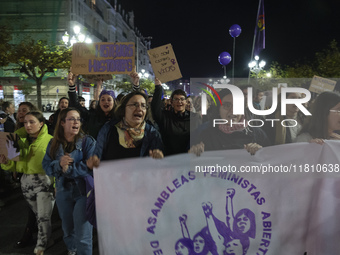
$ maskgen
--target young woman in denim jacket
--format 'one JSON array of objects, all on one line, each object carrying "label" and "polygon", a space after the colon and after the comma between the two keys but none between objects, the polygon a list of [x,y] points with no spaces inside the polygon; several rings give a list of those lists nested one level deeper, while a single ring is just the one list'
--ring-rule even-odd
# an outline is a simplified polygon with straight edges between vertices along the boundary
[{"label": "young woman in denim jacket", "polygon": [[58,209],[62,222],[62,226],[64,234],[64,241],[68,250],[68,254],[88,255],[92,253],[92,225],[86,220],[86,187],[84,177],[91,174],[86,165],[86,161],[93,152],[95,145],[95,140],[90,136],[84,136],[80,126],[82,125],[79,111],[74,108],[67,108],[60,112],[54,134],[54,138],[50,142],[47,148],[46,154],[43,160],[43,167],[48,175],[54,176],[56,180],[56,201]]}]

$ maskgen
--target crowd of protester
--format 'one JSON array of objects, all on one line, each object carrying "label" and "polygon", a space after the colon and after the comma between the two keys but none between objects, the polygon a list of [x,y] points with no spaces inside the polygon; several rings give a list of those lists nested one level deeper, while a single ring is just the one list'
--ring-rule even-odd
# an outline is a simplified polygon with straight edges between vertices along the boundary
[{"label": "crowd of protester", "polygon": [[[70,72],[68,78],[69,89],[68,96],[59,99],[58,110],[46,121],[34,105],[28,102],[21,103],[16,115],[13,103],[8,101],[2,103],[1,121],[1,131],[14,133],[10,140],[13,150],[10,154],[20,155],[18,161],[0,154],[1,168],[1,191],[6,188],[8,180],[8,170],[13,171],[15,177],[20,176],[22,192],[27,201],[28,220],[22,238],[16,242],[16,248],[25,247],[32,239],[33,232],[37,231],[39,236],[33,253],[41,255],[52,245],[50,216],[54,205],[54,196],[62,224],[65,243],[69,254],[92,254],[92,226],[86,219],[86,197],[85,176],[93,175],[92,169],[99,166],[101,161],[147,156],[157,159],[183,153],[193,153],[199,156],[205,151],[239,149],[244,149],[253,155],[263,147],[295,142],[314,142],[322,145],[324,140],[333,139],[340,140],[340,95],[335,92],[322,92],[316,99],[313,104],[305,105],[313,115],[304,117],[296,105],[290,104],[286,105],[286,115],[282,117],[280,107],[269,116],[255,116],[245,104],[245,114],[233,114],[233,97],[230,91],[226,89],[219,91],[222,105],[215,104],[207,97],[207,114],[202,115],[201,96],[191,97],[180,89],[173,91],[169,99],[162,98],[163,92],[161,81],[156,78],[153,96],[148,96],[139,89],[139,77],[135,71],[130,74],[133,90],[130,94],[116,96],[113,91],[102,89],[102,81],[98,81],[95,97],[91,102],[89,110],[85,107],[83,98],[78,96],[75,89],[76,75]],[[262,102],[264,91],[255,91],[253,99],[254,109],[263,110]],[[281,120],[274,122],[265,122],[263,126],[249,125],[247,120],[256,119],[261,122],[267,118]],[[298,93],[288,93],[286,98],[295,99],[305,96]],[[283,119],[289,119],[291,127],[287,127],[280,124]],[[223,124],[213,126],[213,119],[224,120]],[[247,86],[240,87],[247,98]]]}]

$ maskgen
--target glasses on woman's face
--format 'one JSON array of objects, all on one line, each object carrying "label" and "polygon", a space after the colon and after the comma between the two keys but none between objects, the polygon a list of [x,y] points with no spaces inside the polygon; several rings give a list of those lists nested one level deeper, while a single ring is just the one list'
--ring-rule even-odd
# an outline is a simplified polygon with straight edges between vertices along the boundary
[{"label": "glasses on woman's face", "polygon": [[233,108],[233,104],[230,102],[224,102],[222,105],[223,109],[227,110],[231,110],[229,109]]},{"label": "glasses on woman's face", "polygon": [[66,121],[75,122],[82,122],[82,119],[80,118],[69,118],[67,119],[66,120]]},{"label": "glasses on woman's face", "polygon": [[333,112],[339,114],[340,114],[340,110],[332,110],[332,109],[328,111]]},{"label": "glasses on woman's face", "polygon": [[136,109],[139,107],[143,110],[146,110],[148,107],[148,105],[144,103],[138,104],[140,103],[134,103],[132,104],[128,104],[125,106],[130,107]]}]

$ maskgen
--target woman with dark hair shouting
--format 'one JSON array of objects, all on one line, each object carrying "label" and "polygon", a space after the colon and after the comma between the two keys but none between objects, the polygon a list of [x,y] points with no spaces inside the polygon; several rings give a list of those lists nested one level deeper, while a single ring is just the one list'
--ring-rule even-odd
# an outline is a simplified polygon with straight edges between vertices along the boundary
[{"label": "woman with dark hair shouting", "polygon": [[90,136],[85,136],[81,129],[82,124],[79,111],[74,108],[67,108],[60,112],[55,130],[54,137],[48,145],[46,154],[43,160],[43,166],[47,174],[56,177],[56,198],[59,214],[62,220],[62,226],[64,234],[64,241],[67,247],[69,255],[76,254],[88,255],[92,254],[92,225],[87,221],[86,214],[86,186],[84,177],[91,174],[86,165],[86,161],[93,152],[95,145],[95,140]]}]

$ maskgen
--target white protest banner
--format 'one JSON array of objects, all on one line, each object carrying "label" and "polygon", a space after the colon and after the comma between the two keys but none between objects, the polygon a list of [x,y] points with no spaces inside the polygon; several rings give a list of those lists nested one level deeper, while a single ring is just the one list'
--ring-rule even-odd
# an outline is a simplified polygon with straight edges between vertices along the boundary
[{"label": "white protest banner", "polygon": [[216,151],[205,152],[199,157],[187,153],[162,159],[141,158],[102,162],[100,168],[94,170],[96,195],[97,218],[100,253],[104,255],[113,254],[125,255],[136,254],[209,254],[260,255],[313,254],[336,254],[340,249],[339,235],[340,221],[338,214],[340,207],[340,185],[339,172],[340,156],[339,152],[340,141],[328,141],[323,145],[305,143],[289,144],[263,148],[252,156],[244,150]]},{"label": "white protest banner", "polygon": [[148,49],[148,53],[152,67],[154,71],[156,77],[162,81],[160,82],[166,83],[164,82],[172,81],[178,79],[182,77],[176,57],[173,48],[171,44],[168,44],[149,50]]},{"label": "white protest banner", "polygon": [[333,91],[335,87],[337,82],[332,80],[317,76],[314,76],[311,82],[309,89],[312,92],[318,93],[318,94],[325,91]]},{"label": "white protest banner", "polygon": [[72,72],[76,74],[87,75],[94,75],[117,74],[129,74],[132,70],[135,64],[135,44],[132,42],[103,42],[99,43],[88,44],[84,43],[77,43],[73,45],[72,52]]}]

